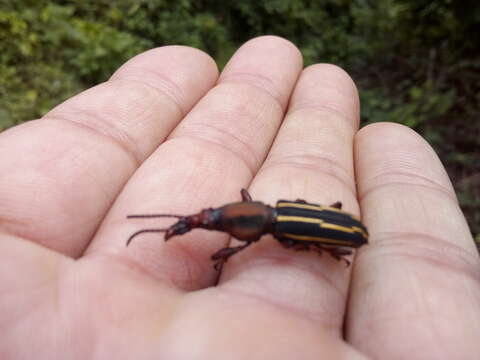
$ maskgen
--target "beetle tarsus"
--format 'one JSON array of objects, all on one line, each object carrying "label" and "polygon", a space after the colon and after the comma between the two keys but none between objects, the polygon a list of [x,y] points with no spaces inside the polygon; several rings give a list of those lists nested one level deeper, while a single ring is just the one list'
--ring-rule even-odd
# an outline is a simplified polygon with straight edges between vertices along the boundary
[{"label": "beetle tarsus", "polygon": [[224,263],[225,265],[226,260],[221,260],[219,261],[215,263],[214,263],[213,267],[217,272],[221,272],[223,268]]},{"label": "beetle tarsus", "polygon": [[344,261],[346,266],[347,269],[350,266],[351,262],[346,258],[342,256],[337,256],[332,254],[332,258],[333,257],[338,261]]},{"label": "beetle tarsus", "polygon": [[351,263],[345,256],[348,256],[352,254],[352,250],[343,248],[336,247],[338,248],[324,248],[324,250],[328,251],[331,255],[334,258],[339,261],[343,261],[346,263],[346,267],[349,267]]},{"label": "beetle tarsus", "polygon": [[218,271],[222,268],[224,263],[227,262],[230,257],[235,254],[249,246],[253,242],[248,242],[243,245],[235,247],[226,247],[219,250],[211,256],[211,259],[215,261],[218,260],[214,265],[214,269]]}]

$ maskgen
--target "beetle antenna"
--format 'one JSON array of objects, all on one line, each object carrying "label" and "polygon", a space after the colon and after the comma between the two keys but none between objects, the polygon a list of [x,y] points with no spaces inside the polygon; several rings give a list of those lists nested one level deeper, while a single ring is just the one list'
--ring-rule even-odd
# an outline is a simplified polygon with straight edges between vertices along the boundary
[{"label": "beetle antenna", "polygon": [[126,243],[126,246],[128,246],[133,239],[134,238],[138,235],[144,233],[154,233],[165,232],[169,229],[165,228],[154,228],[150,229],[146,229],[140,230],[132,234],[128,239]]},{"label": "beetle antenna", "polygon": [[152,218],[165,217],[169,217],[182,218],[185,216],[170,214],[141,214],[139,215],[128,215],[127,218]]}]

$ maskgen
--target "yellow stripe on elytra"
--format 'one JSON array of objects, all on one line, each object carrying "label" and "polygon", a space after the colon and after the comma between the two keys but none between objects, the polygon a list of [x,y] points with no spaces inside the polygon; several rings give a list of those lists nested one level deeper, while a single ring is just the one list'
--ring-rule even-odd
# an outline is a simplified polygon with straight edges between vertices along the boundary
[{"label": "yellow stripe on elytra", "polygon": [[322,224],[324,221],[320,219],[306,217],[296,216],[287,216],[281,215],[276,217],[276,221],[278,222],[287,221],[285,222],[291,221],[304,222],[309,223]]},{"label": "yellow stripe on elytra", "polygon": [[326,222],[320,219],[304,217],[296,216],[285,216],[281,215],[276,217],[276,221],[279,222],[285,221],[286,222],[290,221],[293,222],[301,222],[308,223],[319,224],[321,228],[331,229],[337,231],[351,233],[351,234],[355,233],[359,233],[366,238],[368,237],[364,230],[356,226],[348,227]]},{"label": "yellow stripe on elytra", "polygon": [[325,223],[321,224],[321,228],[326,228],[339,231],[351,233],[359,233],[366,238],[368,237],[364,230],[359,227],[356,226],[348,227],[343,226],[330,223]]},{"label": "yellow stripe on elytra", "polygon": [[277,207],[294,207],[294,208],[310,210],[321,211],[326,210],[335,212],[343,214],[351,217],[351,218],[360,222],[360,218],[354,215],[348,213],[340,209],[329,207],[331,206],[318,205],[306,204],[284,201],[277,203]]},{"label": "yellow stripe on elytra", "polygon": [[351,246],[349,245],[354,244],[356,243],[352,241],[340,240],[332,239],[320,237],[311,236],[303,235],[299,235],[287,233],[282,233],[282,237],[285,237],[291,239],[305,241],[315,241],[327,244],[337,245],[344,246]]},{"label": "yellow stripe on elytra", "polygon": [[292,202],[280,202],[275,206],[280,207],[291,207],[310,210],[319,211],[321,211],[326,210],[344,214],[360,222],[359,218],[355,216],[345,212],[340,209],[335,208],[327,206],[298,203]]}]

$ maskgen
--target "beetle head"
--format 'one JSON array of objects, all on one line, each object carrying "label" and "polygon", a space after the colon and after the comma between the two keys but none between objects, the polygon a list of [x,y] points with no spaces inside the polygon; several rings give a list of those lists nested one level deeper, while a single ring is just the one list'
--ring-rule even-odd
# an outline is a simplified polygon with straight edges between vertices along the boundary
[{"label": "beetle head", "polygon": [[209,208],[203,210],[199,213],[187,216],[168,214],[152,214],[128,215],[127,218],[148,218],[173,217],[178,219],[177,222],[167,228],[155,228],[139,230],[131,235],[127,242],[127,246],[137,236],[143,233],[156,233],[165,232],[164,240],[167,241],[173,236],[185,234],[195,228],[215,229],[218,216],[218,210]]}]

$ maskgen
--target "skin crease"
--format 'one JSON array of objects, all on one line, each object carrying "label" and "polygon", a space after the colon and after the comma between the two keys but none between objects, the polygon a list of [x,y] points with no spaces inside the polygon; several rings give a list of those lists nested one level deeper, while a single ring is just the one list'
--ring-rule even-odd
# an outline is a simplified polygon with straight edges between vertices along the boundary
[{"label": "skin crease", "polygon": [[[108,81],[78,95],[53,109],[42,118],[0,133],[0,170],[0,359],[373,359],[475,359],[480,353],[480,262],[446,172],[430,146],[415,132],[400,125],[385,123],[370,125],[358,131],[359,103],[355,84],[345,72],[334,65],[318,64],[303,68],[301,55],[294,45],[279,37],[266,36],[253,39],[239,48],[220,75],[211,57],[196,49],[172,45],[145,52],[125,63]],[[127,214],[156,212],[186,214],[240,200],[239,189],[248,188],[254,199],[273,205],[278,198],[329,204],[341,200],[345,210],[360,215],[370,231],[370,244],[360,249],[350,269],[326,255],[290,251],[267,236],[230,260],[219,278],[208,257],[230,241],[224,233],[196,230],[165,243],[159,234],[146,234],[125,248],[127,236],[140,228],[169,226],[171,219],[126,219]]]}]

